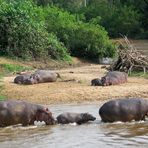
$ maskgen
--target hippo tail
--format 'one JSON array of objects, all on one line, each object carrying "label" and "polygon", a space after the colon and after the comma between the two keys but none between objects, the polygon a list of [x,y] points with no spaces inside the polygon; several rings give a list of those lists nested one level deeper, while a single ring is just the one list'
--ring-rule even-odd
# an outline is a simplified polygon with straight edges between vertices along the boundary
[{"label": "hippo tail", "polygon": [[59,73],[55,73],[57,74],[57,78],[63,79],[62,78]]}]

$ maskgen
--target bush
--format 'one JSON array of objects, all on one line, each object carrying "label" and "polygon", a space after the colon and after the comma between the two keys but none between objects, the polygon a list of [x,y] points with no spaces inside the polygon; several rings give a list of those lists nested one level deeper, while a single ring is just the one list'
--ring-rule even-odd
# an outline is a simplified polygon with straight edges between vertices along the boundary
[{"label": "bush", "polygon": [[1,0],[0,11],[0,32],[1,36],[0,37],[0,55],[4,55],[18,57],[24,59],[33,59],[35,60],[43,58],[49,58],[49,57],[57,59],[69,59],[65,57],[67,56],[68,57],[67,49],[58,41],[56,37],[51,36],[45,29],[45,23],[43,9],[34,5],[31,1],[27,0],[22,1],[18,1],[12,0],[13,1],[7,3],[3,0]]},{"label": "bush", "polygon": [[[110,2],[106,0],[100,0],[96,1],[92,1],[90,2],[91,4],[87,7],[80,10],[80,13],[84,14],[85,18],[86,16],[86,21],[88,22],[93,20],[105,28],[108,32],[110,37],[122,37],[118,34],[121,33],[130,37],[134,37],[140,34],[142,30],[142,20],[143,20],[140,13],[139,12],[133,5],[126,6],[125,4],[121,4],[121,1],[111,2]],[[129,1],[125,2],[126,3]]]},{"label": "bush", "polygon": [[114,55],[115,51],[115,48],[111,42],[110,42],[106,32],[103,27],[100,26],[92,23],[84,23],[78,20],[76,16],[72,15],[69,13],[55,7],[47,7],[44,9],[46,24],[48,32],[54,32],[60,40],[64,43],[66,47],[70,49],[71,54],[76,56],[93,59],[97,59],[108,56],[110,57]]},{"label": "bush", "polygon": [[78,28],[76,31],[75,35],[75,39],[72,39],[71,42],[73,52],[75,55],[85,57],[91,59],[98,59],[104,57],[113,57],[115,53],[115,46],[112,44],[107,35],[107,33],[104,29],[104,28],[98,25],[94,25],[89,23],[86,24],[82,23]]},{"label": "bush", "polygon": [[4,1],[1,3],[0,10],[0,35],[1,33],[0,42],[0,47],[1,49],[0,54],[4,54],[10,56],[16,56],[25,59],[33,58],[35,59],[38,57],[42,57],[46,55],[46,51],[45,50],[48,46],[48,34],[44,29],[44,24],[38,21],[37,15],[36,12],[36,8],[31,2],[26,0],[27,1],[14,1],[8,2],[8,3]]},{"label": "bush", "polygon": [[52,56],[51,57],[51,58],[59,60],[70,61],[71,61],[71,58],[69,54],[68,53],[67,49],[63,43],[58,41],[57,37],[53,34],[50,34],[49,38],[49,42],[50,46],[48,48],[48,55]]}]

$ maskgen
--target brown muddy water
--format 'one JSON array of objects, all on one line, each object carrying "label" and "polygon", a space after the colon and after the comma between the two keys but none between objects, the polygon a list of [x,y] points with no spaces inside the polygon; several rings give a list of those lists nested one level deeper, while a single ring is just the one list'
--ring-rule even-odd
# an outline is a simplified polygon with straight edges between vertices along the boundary
[{"label": "brown muddy water", "polygon": [[0,128],[0,148],[46,148],[44,147],[53,148],[96,148],[100,147],[107,148],[113,147],[114,148],[118,147],[119,148],[123,148],[148,147],[148,119],[147,121],[124,123],[119,122],[115,123],[102,123],[98,113],[99,108],[102,104],[95,103],[97,104],[93,104],[65,105],[59,105],[49,106],[55,117],[59,114],[67,111],[74,112],[88,112],[92,114],[97,117],[97,121],[81,125],[72,124],[64,125],[45,126],[40,124],[38,124],[35,126],[24,127],[18,126],[14,127]]}]

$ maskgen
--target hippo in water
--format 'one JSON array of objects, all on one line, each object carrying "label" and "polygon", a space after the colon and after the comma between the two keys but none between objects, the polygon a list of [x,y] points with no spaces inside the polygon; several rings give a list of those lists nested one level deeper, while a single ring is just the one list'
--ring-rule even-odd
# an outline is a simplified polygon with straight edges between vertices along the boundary
[{"label": "hippo in water", "polygon": [[88,113],[73,113],[65,112],[67,113],[63,113],[58,116],[57,117],[57,122],[61,124],[65,124],[74,123],[80,124],[85,123],[89,121],[93,121],[97,119],[90,114]]},{"label": "hippo in water", "polygon": [[101,79],[97,78],[96,78],[91,81],[91,86],[102,86],[102,82]]},{"label": "hippo in water", "polygon": [[39,83],[52,82],[54,82],[58,79],[56,78],[61,78],[59,74],[60,73],[53,72],[55,71],[47,70],[37,70],[33,75],[34,78],[35,76],[34,80],[35,78],[38,82]]},{"label": "hippo in water", "polygon": [[126,99],[121,99],[113,100],[109,101],[104,104],[103,105],[99,110],[99,115],[100,115],[103,122],[111,122],[120,121],[125,122],[134,120],[137,121],[141,120],[145,120],[145,116],[147,116],[148,114],[148,100],[143,99],[139,98],[129,98],[131,99],[124,98]]},{"label": "hippo in water", "polygon": [[11,125],[22,124],[23,126],[32,125],[34,124],[34,121],[43,121],[47,124],[45,125],[51,125],[55,123],[55,121],[53,117],[52,118],[52,113],[45,107],[40,105],[34,104],[29,103],[24,101],[17,101],[9,100],[7,101],[0,101],[0,127],[10,126]]},{"label": "hippo in water", "polygon": [[103,86],[115,85],[127,82],[127,77],[128,77],[127,73],[123,72],[115,71],[111,71],[109,72],[105,75],[105,76],[101,78],[101,82]]}]

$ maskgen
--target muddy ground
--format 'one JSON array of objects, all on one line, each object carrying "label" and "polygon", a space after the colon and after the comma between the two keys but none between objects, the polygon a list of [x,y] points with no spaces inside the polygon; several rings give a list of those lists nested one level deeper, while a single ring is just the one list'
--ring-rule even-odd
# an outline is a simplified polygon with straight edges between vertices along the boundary
[{"label": "muddy ground", "polygon": [[43,83],[32,85],[22,85],[14,84],[13,81],[16,75],[10,77],[4,77],[3,82],[4,80],[4,85],[5,89],[3,93],[9,98],[12,99],[17,99],[26,100],[30,102],[32,102],[44,104],[54,104],[67,103],[65,104],[72,103],[89,103],[93,103],[97,101],[104,101],[108,99],[127,97],[137,97],[148,98],[148,79],[132,77],[128,78],[128,83],[112,86],[103,87],[101,86],[91,86],[91,80],[94,78],[101,77],[107,72],[105,69],[101,69],[101,65],[94,64],[90,64],[84,66],[72,68],[67,68],[59,70],[56,70],[61,76],[64,80],[70,80],[72,81],[62,82],[62,80],[58,79],[58,81],[53,83]]}]

